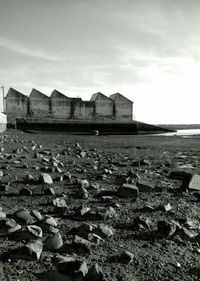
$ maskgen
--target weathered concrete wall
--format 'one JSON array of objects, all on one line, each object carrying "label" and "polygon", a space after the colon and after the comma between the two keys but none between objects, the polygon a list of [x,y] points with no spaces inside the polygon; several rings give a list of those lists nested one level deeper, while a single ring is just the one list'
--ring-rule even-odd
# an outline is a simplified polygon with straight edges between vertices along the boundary
[{"label": "weathered concrete wall", "polygon": [[127,121],[128,121],[132,120],[133,112],[133,102],[128,99],[119,93],[117,93],[110,96],[110,97],[114,102],[114,115],[116,120]]},{"label": "weathered concrete wall", "polygon": [[51,95],[50,97],[51,103],[51,113],[52,117],[62,118],[69,119],[71,116],[71,99],[67,97],[61,93],[55,90],[54,90]]},{"label": "weathered concrete wall", "polygon": [[11,123],[15,121],[16,117],[23,117],[27,116],[28,108],[28,97],[17,91],[12,88],[10,88],[6,96],[6,111],[8,122]]},{"label": "weathered concrete wall", "polygon": [[81,120],[90,120],[94,119],[95,107],[95,103],[91,101],[80,101],[80,102],[75,104],[74,109],[74,119]]},{"label": "weathered concrete wall", "polygon": [[91,101],[94,101],[95,103],[95,119],[103,120],[110,119],[114,119],[114,104],[113,100],[109,98],[101,93],[97,93],[92,96]]},{"label": "weathered concrete wall", "polygon": [[5,114],[1,113],[0,114],[0,133],[4,132],[7,128],[7,116]]},{"label": "weathered concrete wall", "polygon": [[29,102],[30,112],[29,111],[30,116],[35,117],[46,117],[51,116],[50,105],[50,98],[42,93],[38,91],[35,89],[33,89],[31,93],[29,98]]}]

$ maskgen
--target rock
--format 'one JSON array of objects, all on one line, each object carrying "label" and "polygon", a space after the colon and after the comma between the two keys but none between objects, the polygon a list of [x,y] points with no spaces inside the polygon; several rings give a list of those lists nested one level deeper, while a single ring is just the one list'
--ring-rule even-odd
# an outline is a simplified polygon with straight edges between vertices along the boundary
[{"label": "rock", "polygon": [[121,174],[123,175],[117,175],[116,178],[116,182],[118,185],[122,185],[126,183],[128,183],[128,178],[126,174]]},{"label": "rock", "polygon": [[42,229],[39,227],[35,225],[29,225],[31,226],[27,226],[27,230],[36,238],[42,238],[43,236]]},{"label": "rock", "polygon": [[99,190],[99,184],[95,182],[90,184],[90,188],[95,190]]},{"label": "rock", "polygon": [[109,226],[105,224],[101,224],[103,223],[99,224],[97,228],[94,232],[95,233],[104,239],[105,238],[112,236],[113,236],[113,229]]},{"label": "rock", "polygon": [[78,276],[84,278],[88,271],[87,265],[85,261],[82,261],[84,262],[77,260],[73,261],[65,262],[58,263],[57,269],[58,267],[58,272],[68,275],[72,275],[74,278]]},{"label": "rock", "polygon": [[87,238],[89,242],[91,242],[93,244],[99,245],[103,240],[100,236],[94,233],[89,233]]},{"label": "rock", "polygon": [[74,239],[70,247],[71,248],[75,251],[78,253],[76,254],[90,254],[91,243],[87,240],[76,235],[75,235]]},{"label": "rock", "polygon": [[174,233],[175,235],[175,233],[177,229],[177,223],[176,223],[173,221],[168,221],[162,220],[164,221],[158,221],[157,225],[158,229],[157,231],[159,235],[163,236],[164,237],[171,237]]},{"label": "rock", "polygon": [[31,210],[31,212],[30,212],[32,216],[37,220],[35,221],[40,221],[44,218],[43,217],[39,211],[35,210]]},{"label": "rock", "polygon": [[103,281],[105,280],[103,272],[99,265],[97,263],[95,264],[89,268],[88,272],[84,279],[84,281]]},{"label": "rock", "polygon": [[55,195],[56,193],[55,194],[55,189],[52,187],[48,187],[48,188],[44,190],[44,194],[49,195]]},{"label": "rock", "polygon": [[82,151],[81,150],[80,155],[83,159],[86,155],[86,152]]},{"label": "rock", "polygon": [[47,237],[45,241],[45,247],[49,250],[56,250],[62,247],[63,243],[62,237],[61,237],[60,233],[56,233],[56,234],[50,237]]},{"label": "rock", "polygon": [[77,235],[79,236],[87,239],[88,238],[88,234],[92,232],[94,228],[93,225],[92,225],[88,223],[85,222],[83,223],[78,227],[72,228],[68,233],[70,234]]},{"label": "rock", "polygon": [[0,221],[5,219],[6,217],[6,213],[3,212],[1,208],[0,213]]},{"label": "rock", "polygon": [[43,245],[41,241],[40,240],[36,240],[38,241],[27,243],[26,245],[19,248],[15,251],[15,257],[20,259],[31,260],[39,260],[43,249]]},{"label": "rock", "polygon": [[180,170],[176,170],[178,171],[171,171],[169,174],[169,178],[179,180],[183,180],[184,178],[185,177],[189,174],[185,172]]},{"label": "rock", "polygon": [[134,257],[134,254],[126,250],[124,250],[122,254],[119,256],[118,260],[123,263],[126,264],[128,264],[132,262]]},{"label": "rock", "polygon": [[56,207],[60,208],[64,208],[67,209],[68,208],[66,203],[65,199],[61,198],[55,198],[53,201],[53,205]]},{"label": "rock", "polygon": [[170,203],[169,203],[165,205],[164,204],[163,208],[165,212],[167,212],[171,210],[172,208]]},{"label": "rock", "polygon": [[89,196],[89,192],[83,187],[81,187],[80,193],[79,197],[80,195],[80,198],[87,199]]},{"label": "rock", "polygon": [[184,239],[188,240],[192,240],[198,237],[198,233],[193,230],[189,230],[186,228],[184,226],[181,230],[180,236]]},{"label": "rock", "polygon": [[14,219],[6,218],[5,219],[0,221],[0,233],[4,234],[8,234],[12,233],[21,229],[21,225],[18,224]]},{"label": "rock", "polygon": [[33,225],[29,226],[27,226],[26,229],[25,229],[18,231],[12,232],[9,236],[9,238],[18,241],[20,241],[25,240],[23,241],[32,240],[37,240],[38,238],[42,238],[42,229],[40,227]]},{"label": "rock", "polygon": [[147,181],[140,179],[138,179],[136,184],[137,188],[138,186],[139,192],[150,192],[154,190],[154,185],[151,183]]},{"label": "rock", "polygon": [[134,218],[132,225],[133,230],[135,229],[139,230],[142,229],[149,229],[150,227],[151,222],[150,222],[149,218],[144,218],[141,216],[137,216],[139,217]]},{"label": "rock", "polygon": [[39,227],[41,227],[44,232],[53,233],[57,233],[60,231],[56,228],[57,226],[57,224],[56,220],[52,217],[45,215],[44,218],[36,223]]},{"label": "rock", "polygon": [[118,194],[120,197],[131,198],[135,200],[139,197],[139,191],[138,187],[132,184],[123,184],[118,190]]},{"label": "rock", "polygon": [[0,192],[4,192],[8,191],[8,190],[10,186],[11,185],[7,184],[0,183]]},{"label": "rock", "polygon": [[200,191],[200,175],[197,174],[193,174],[191,178],[188,185],[188,189],[195,190],[196,190]]},{"label": "rock", "polygon": [[34,179],[32,175],[28,174],[27,174],[24,179],[24,183],[30,183],[34,182]]},{"label": "rock", "polygon": [[32,191],[27,188],[23,188],[19,191],[19,195],[24,196],[32,196]]},{"label": "rock", "polygon": [[81,187],[86,188],[87,188],[91,185],[90,184],[87,179],[83,179],[85,180],[82,180],[79,182]]},{"label": "rock", "polygon": [[0,177],[3,177],[4,173],[3,175],[3,171],[0,170]]},{"label": "rock", "polygon": [[24,224],[31,224],[35,221],[34,220],[30,213],[27,209],[23,208],[19,210],[14,213],[13,216],[19,223]]},{"label": "rock", "polygon": [[39,181],[41,183],[49,184],[53,184],[53,182],[52,178],[49,174],[45,173],[40,173],[39,178],[38,182]]}]

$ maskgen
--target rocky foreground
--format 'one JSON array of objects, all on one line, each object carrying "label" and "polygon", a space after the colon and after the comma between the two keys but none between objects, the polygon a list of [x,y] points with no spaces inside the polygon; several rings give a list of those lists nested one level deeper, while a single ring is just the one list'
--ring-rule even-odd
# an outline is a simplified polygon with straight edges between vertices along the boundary
[{"label": "rocky foreground", "polygon": [[200,157],[199,138],[136,136],[72,136],[55,134],[26,134],[16,131],[8,131],[0,136],[0,280],[9,280],[92,281],[181,280],[200,280]]}]

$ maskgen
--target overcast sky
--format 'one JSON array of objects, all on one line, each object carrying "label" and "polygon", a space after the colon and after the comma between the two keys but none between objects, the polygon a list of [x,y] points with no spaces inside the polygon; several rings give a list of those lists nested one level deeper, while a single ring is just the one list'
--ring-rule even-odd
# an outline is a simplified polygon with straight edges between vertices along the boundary
[{"label": "overcast sky", "polygon": [[48,95],[55,89],[59,90],[68,96],[81,97],[86,100],[90,98],[92,94],[99,91],[107,95],[120,92],[134,102],[134,115],[137,120],[156,124],[161,123],[200,123],[200,0],[56,0],[0,0],[0,86],[5,86],[5,93],[11,87],[28,95],[33,87]]}]

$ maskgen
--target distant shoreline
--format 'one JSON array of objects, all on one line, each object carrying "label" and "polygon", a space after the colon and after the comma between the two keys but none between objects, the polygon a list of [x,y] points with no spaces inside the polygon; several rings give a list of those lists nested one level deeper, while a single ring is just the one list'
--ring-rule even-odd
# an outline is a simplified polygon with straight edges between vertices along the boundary
[{"label": "distant shoreline", "polygon": [[159,124],[158,126],[165,128],[174,130],[187,129],[200,129],[200,124]]}]

